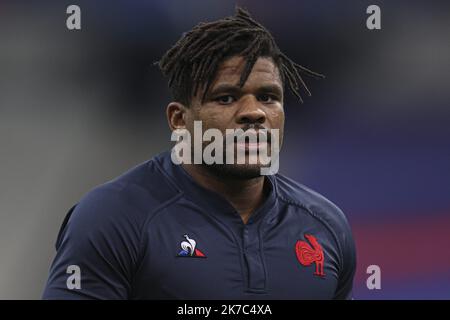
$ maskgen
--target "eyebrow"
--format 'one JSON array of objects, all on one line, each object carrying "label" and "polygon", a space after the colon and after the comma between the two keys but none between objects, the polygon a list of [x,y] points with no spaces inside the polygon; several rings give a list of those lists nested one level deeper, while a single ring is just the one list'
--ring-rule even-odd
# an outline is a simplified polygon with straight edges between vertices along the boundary
[{"label": "eyebrow", "polygon": [[[232,93],[236,94],[242,92],[242,88],[236,85],[226,84],[220,84],[212,89],[210,95],[216,95],[222,93]],[[261,93],[273,93],[280,96],[281,97],[283,97],[283,92],[282,88],[278,85],[267,84],[261,86],[256,89],[256,92]]]}]

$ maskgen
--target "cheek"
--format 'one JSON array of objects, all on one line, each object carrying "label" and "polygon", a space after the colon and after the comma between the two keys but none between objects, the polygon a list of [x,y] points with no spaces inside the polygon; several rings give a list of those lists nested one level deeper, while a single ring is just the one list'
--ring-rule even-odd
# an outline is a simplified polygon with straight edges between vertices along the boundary
[{"label": "cheek", "polygon": [[270,126],[273,129],[279,129],[279,145],[281,149],[281,147],[283,143],[284,134],[284,130],[285,116],[283,108],[278,109],[270,110],[268,114]]},{"label": "cheek", "polygon": [[194,123],[195,119],[196,121],[196,115],[191,111],[187,112],[186,111],[185,118],[185,126],[188,131],[192,134],[193,133]]},{"label": "cheek", "polygon": [[271,110],[268,111],[268,117],[270,124],[272,128],[277,128],[281,130],[279,131],[282,131],[284,127],[285,116],[284,111],[282,107],[281,107],[279,108],[278,108]]},{"label": "cheek", "polygon": [[215,128],[223,131],[230,126],[230,120],[229,122],[230,116],[228,110],[224,110],[224,108],[218,109],[209,108],[205,108],[202,112],[199,113],[199,119],[197,120],[202,120],[203,125],[203,129]]}]

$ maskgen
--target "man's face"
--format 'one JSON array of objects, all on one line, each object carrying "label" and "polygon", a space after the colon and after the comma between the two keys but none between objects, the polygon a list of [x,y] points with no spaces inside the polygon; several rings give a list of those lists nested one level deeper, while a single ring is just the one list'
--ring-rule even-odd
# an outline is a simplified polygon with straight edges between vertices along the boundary
[{"label": "man's face", "polygon": [[[253,129],[257,131],[261,129],[279,129],[279,145],[281,146],[283,138],[284,120],[283,97],[283,87],[279,71],[271,58],[260,57],[256,62],[246,82],[242,88],[239,87],[240,77],[246,61],[241,57],[235,56],[224,61],[219,67],[215,78],[203,102],[201,100],[203,92],[199,92],[192,100],[190,108],[186,111],[186,127],[193,135],[194,121],[202,121],[203,131],[212,128],[219,129],[225,137],[226,129]],[[246,164],[226,164],[222,165],[216,164],[208,166],[217,173],[240,178],[252,178],[260,175],[261,163],[249,164],[248,157],[252,156],[248,150],[252,148],[261,152],[263,148],[268,148],[270,156],[270,137],[267,145],[260,143],[256,145],[252,144],[235,144],[235,155],[238,147],[246,149]],[[205,141],[204,145],[210,143]]]}]

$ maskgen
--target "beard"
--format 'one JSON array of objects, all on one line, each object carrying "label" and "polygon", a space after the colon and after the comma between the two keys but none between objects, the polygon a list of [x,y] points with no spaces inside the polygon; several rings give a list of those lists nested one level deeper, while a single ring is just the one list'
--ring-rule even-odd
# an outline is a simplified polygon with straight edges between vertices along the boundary
[{"label": "beard", "polygon": [[[242,128],[234,129],[227,129],[225,134],[217,129],[211,128],[217,130],[204,138],[200,126],[200,132],[196,133],[196,129],[193,130],[194,134],[202,134],[201,142],[196,137],[192,141],[190,131],[178,135],[184,138],[172,141],[178,141],[172,151],[174,155],[176,165],[182,163],[200,165],[207,171],[216,176],[223,179],[230,179],[245,180],[257,178],[263,175],[273,174],[277,172],[278,165],[273,173],[267,170],[272,169],[272,163],[278,164],[278,154],[282,139],[279,135],[279,129],[268,130],[257,124],[248,124]],[[272,141],[272,134],[274,134],[275,140]],[[275,159],[271,158],[274,151]]]},{"label": "beard", "polygon": [[[253,150],[253,152],[246,151],[241,154],[242,159],[239,163],[238,159],[238,152],[236,144],[233,144],[234,154],[234,160],[230,163],[226,163],[227,159],[226,152],[223,153],[222,163],[212,163],[208,164],[204,162],[201,164],[204,168],[214,175],[223,179],[231,179],[244,180],[253,179],[262,176],[261,172],[261,168],[269,166],[267,164],[265,165],[261,164],[259,160],[260,150]],[[268,147],[267,145],[269,157],[271,153],[269,144]],[[227,148],[224,142],[224,150],[228,149]]]},{"label": "beard", "polygon": [[[261,172],[261,168],[270,166],[270,162],[263,165],[260,158],[261,154],[266,154],[270,159],[271,155],[271,132],[266,130],[265,131],[263,140],[260,139],[255,129],[265,129],[257,125],[249,124],[242,129],[242,133],[238,136],[233,133],[228,136],[223,138],[222,144],[223,148],[222,159],[221,163],[212,163],[206,164],[204,161],[201,165],[211,173],[223,179],[231,179],[244,180],[253,179],[262,176]],[[227,163],[228,156],[227,153],[233,154],[233,159],[232,163]],[[250,137],[244,137],[247,132],[253,135],[253,141],[249,141]],[[203,141],[203,152],[209,143]],[[257,148],[254,143],[258,144]],[[212,155],[215,156],[215,151]]]},{"label": "beard", "polygon": [[257,178],[261,176],[261,165],[259,164],[212,164],[208,165],[203,163],[202,165],[206,169],[211,173],[220,178],[225,179],[247,180]]}]

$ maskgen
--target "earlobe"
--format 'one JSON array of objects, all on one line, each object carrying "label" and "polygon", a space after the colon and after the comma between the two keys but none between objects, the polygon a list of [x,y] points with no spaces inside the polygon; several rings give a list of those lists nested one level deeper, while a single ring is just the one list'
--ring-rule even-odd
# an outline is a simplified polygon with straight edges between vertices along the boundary
[{"label": "earlobe", "polygon": [[172,131],[176,130],[177,129],[184,129],[186,125],[185,117],[186,115],[186,107],[182,104],[178,102],[170,102],[167,107],[166,110],[166,114],[169,126]]}]

